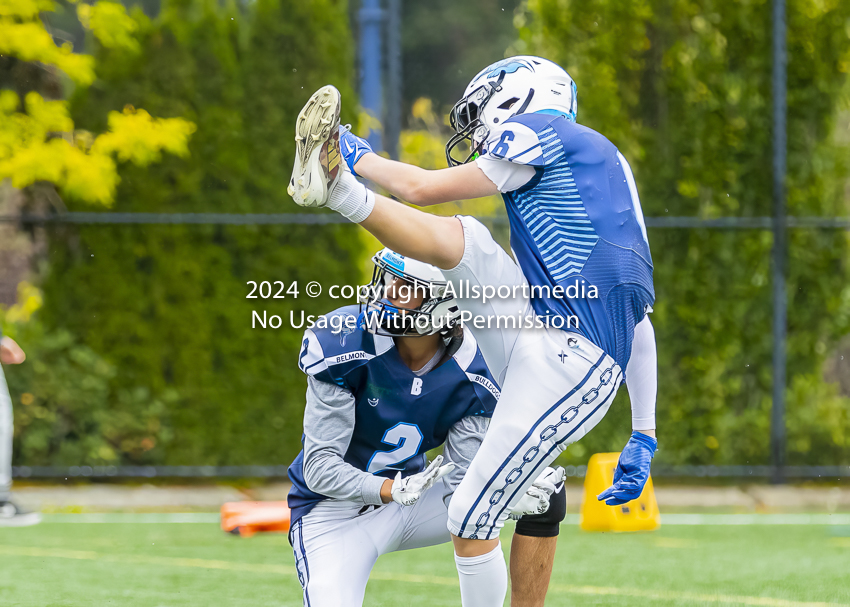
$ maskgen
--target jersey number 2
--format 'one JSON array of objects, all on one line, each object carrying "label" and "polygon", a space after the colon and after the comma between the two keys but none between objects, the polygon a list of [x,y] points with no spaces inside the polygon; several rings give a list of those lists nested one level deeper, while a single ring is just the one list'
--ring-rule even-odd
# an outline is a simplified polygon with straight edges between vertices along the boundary
[{"label": "jersey number 2", "polygon": [[398,447],[390,451],[375,451],[368,464],[367,471],[373,474],[389,469],[401,469],[399,466],[416,455],[423,440],[423,436],[417,425],[402,422],[397,424],[385,432],[381,442]]}]

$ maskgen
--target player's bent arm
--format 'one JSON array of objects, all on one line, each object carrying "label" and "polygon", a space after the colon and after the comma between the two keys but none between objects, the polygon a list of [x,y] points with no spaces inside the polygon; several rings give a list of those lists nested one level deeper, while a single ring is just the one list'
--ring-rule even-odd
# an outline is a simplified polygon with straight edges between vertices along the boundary
[{"label": "player's bent arm", "polygon": [[451,495],[460,483],[467,471],[483,440],[490,423],[490,418],[478,416],[467,416],[455,423],[449,430],[444,447],[444,454],[445,461],[455,464],[455,469],[445,477],[445,483],[447,490],[443,500],[447,502]]},{"label": "player's bent arm", "polygon": [[399,198],[418,206],[428,206],[442,203],[488,196],[500,193],[498,188],[474,162],[446,169],[428,170],[404,163],[386,159],[373,153],[363,155],[355,165],[356,173],[368,179]]},{"label": "player's bent arm", "polygon": [[657,389],[657,356],[655,336],[653,328],[648,315],[635,326],[631,355],[626,370],[626,381],[631,403],[633,430],[643,433],[655,438],[656,420],[655,416]]},{"label": "player's bent arm", "polygon": [[385,502],[381,499],[381,488],[386,479],[372,475],[345,462],[343,458],[348,448],[354,427],[355,413],[355,399],[350,391],[336,385],[321,381],[311,376],[308,380],[307,400],[304,418],[304,478],[309,490],[330,498],[377,506]]},{"label": "player's bent arm", "polygon": [[428,214],[375,193],[375,203],[371,212],[361,225],[371,233],[385,246],[402,255],[445,269],[455,268],[462,260],[464,249],[464,237],[462,225],[456,217],[445,217]]}]

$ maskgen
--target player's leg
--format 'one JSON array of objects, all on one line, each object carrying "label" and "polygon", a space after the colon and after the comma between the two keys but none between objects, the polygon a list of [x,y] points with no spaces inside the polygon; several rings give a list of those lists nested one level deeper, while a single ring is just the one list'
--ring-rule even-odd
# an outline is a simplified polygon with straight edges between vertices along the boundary
[{"label": "player's leg", "polygon": [[[384,245],[405,256],[435,265],[443,270],[448,281],[452,283],[460,309],[472,318],[492,319],[492,325],[475,333],[479,346],[492,373],[501,381],[512,348],[524,318],[531,314],[526,282],[519,267],[493,239],[488,230],[479,222],[470,217],[442,217],[428,214],[370,192],[349,173],[344,173],[330,195],[332,209],[339,207],[347,200],[369,197],[374,202],[371,211],[359,222]],[[501,295],[491,292],[486,302],[480,290],[486,287],[492,289],[504,288]],[[496,319],[503,319],[501,325]]]},{"label": "player's leg", "polygon": [[447,528],[448,513],[446,504],[447,498],[451,491],[445,480],[441,478],[433,487],[426,491],[418,501],[413,506],[401,509],[405,524],[402,532],[392,550],[406,550],[442,544],[450,541],[450,534]]},{"label": "player's leg", "polygon": [[330,521],[324,511],[319,515],[313,512],[306,515],[294,525],[290,532],[290,539],[295,556],[297,573],[304,592],[304,607],[361,607],[369,575],[377,559],[401,532],[403,521],[400,513],[401,507],[394,503],[380,508],[364,507],[366,511],[361,514],[355,509],[352,516]]},{"label": "player's leg", "polygon": [[524,516],[517,523],[512,541],[510,559],[511,607],[543,607],[551,576],[560,526],[566,514],[566,490],[562,481],[550,499],[550,506],[546,513],[538,515]]},{"label": "player's leg", "polygon": [[[463,230],[457,218],[437,216],[423,212],[380,195],[374,194],[374,206],[368,216],[361,222],[362,226],[371,233],[385,246],[405,256],[434,265],[442,269],[454,267],[461,259],[464,249]],[[353,191],[358,190],[357,185],[366,190],[350,173],[346,173],[331,195],[332,199],[346,194],[342,189],[349,185]]]},{"label": "player's leg", "polygon": [[35,525],[41,521],[41,515],[36,512],[31,512],[21,508],[11,500],[12,468],[13,417],[11,397],[6,384],[2,366],[0,366],[0,527],[15,527]]},{"label": "player's leg", "polygon": [[[489,368],[501,386],[510,356],[524,323],[533,313],[529,298],[528,284],[517,264],[492,237],[488,229],[472,217],[460,216],[464,246],[463,255],[456,265],[442,272],[457,294],[456,300],[466,320],[466,327],[472,330]],[[479,329],[475,319],[480,319],[485,324]],[[481,296],[484,291],[489,297]]]},{"label": "player's leg", "polygon": [[[491,551],[487,554],[471,557],[455,556],[460,582],[463,607],[472,607],[502,604],[507,589],[507,577],[505,563],[500,544],[496,541]],[[424,547],[448,542],[451,536],[447,528],[448,515],[445,501],[450,491],[443,480],[425,493],[413,507],[403,510],[405,517],[405,533],[393,550],[405,550]]]},{"label": "player's leg", "polygon": [[9,501],[12,481],[12,468],[11,464],[13,435],[13,419],[11,398],[6,383],[2,367],[0,365],[0,504]]},{"label": "player's leg", "polygon": [[489,553],[509,512],[542,470],[568,445],[582,437],[604,417],[620,383],[622,375],[618,365],[597,347],[582,337],[557,330],[531,330],[522,332],[513,350],[498,406],[482,445],[449,505],[449,527],[453,534],[457,553],[475,556]]},{"label": "player's leg", "polygon": [[551,576],[558,537],[540,538],[521,535],[515,533],[511,545],[510,564],[511,596],[510,607],[543,607]]},{"label": "player's leg", "polygon": [[352,175],[340,157],[339,138],[339,122],[340,100],[339,92],[333,86],[326,86],[315,93],[301,111],[296,122],[296,159],[288,192],[298,205],[310,207],[329,207],[356,223],[361,223],[386,246],[401,254],[440,267],[452,267],[459,261],[463,251],[463,235],[457,220],[423,213],[369,191]]}]

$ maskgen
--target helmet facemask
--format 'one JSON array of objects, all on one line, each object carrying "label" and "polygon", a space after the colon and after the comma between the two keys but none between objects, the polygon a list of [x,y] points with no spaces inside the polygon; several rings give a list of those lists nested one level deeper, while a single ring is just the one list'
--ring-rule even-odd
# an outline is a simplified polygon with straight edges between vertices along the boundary
[{"label": "helmet facemask", "polygon": [[[395,337],[415,337],[447,332],[455,325],[453,320],[439,314],[445,314],[445,304],[453,299],[452,295],[445,296],[446,282],[431,282],[419,280],[412,276],[386,266],[376,256],[372,280],[360,297],[361,307],[361,326],[373,334]],[[396,280],[404,280],[412,293],[412,298],[422,297],[422,302],[416,307],[408,307],[402,300],[397,306],[387,296],[388,291]]]},{"label": "helmet facemask", "polygon": [[[480,155],[481,149],[490,132],[489,128],[482,119],[482,114],[486,105],[492,96],[501,89],[501,84],[506,74],[502,72],[494,83],[486,82],[474,91],[457,102],[450,112],[450,125],[456,134],[452,136],[446,145],[447,162],[450,167],[466,164]],[[468,144],[468,151],[465,159],[458,158],[454,153],[457,147]]]}]

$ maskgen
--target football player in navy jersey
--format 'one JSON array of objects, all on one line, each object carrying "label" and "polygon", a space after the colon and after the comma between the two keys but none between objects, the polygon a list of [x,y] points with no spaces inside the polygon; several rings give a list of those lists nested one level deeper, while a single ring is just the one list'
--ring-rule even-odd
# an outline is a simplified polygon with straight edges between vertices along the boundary
[{"label": "football player in navy jersey", "polygon": [[[322,323],[305,332],[297,365],[309,377],[302,451],[289,468],[291,521],[290,537],[306,607],[360,607],[370,572],[380,554],[449,542],[447,504],[481,443],[501,391],[486,365],[472,334],[455,324],[459,311],[439,269],[384,249],[376,255],[373,281],[363,295],[364,313],[354,304],[326,314]],[[551,495],[554,512],[565,509],[561,472],[549,468],[535,481],[513,513],[532,515],[517,525],[533,526],[548,514]],[[444,444],[444,453],[428,464],[425,452]]]},{"label": "football player in navy jersey", "polygon": [[[649,316],[654,299],[651,256],[635,181],[627,160],[606,137],[576,122],[576,87],[569,75],[552,61],[526,55],[498,61],[475,76],[449,116],[456,133],[446,145],[450,168],[430,171],[379,157],[365,142],[339,126],[340,92],[328,85],[313,94],[296,122],[296,162],[288,191],[298,205],[331,208],[374,234],[383,244],[408,257],[438,266],[457,294],[467,286],[510,286],[510,297],[486,300],[474,295],[459,297],[457,306],[487,327],[474,332],[485,360],[503,391],[485,440],[449,504],[449,524],[459,566],[478,573],[460,579],[463,607],[503,605],[507,572],[491,564],[499,560],[498,535],[510,511],[545,466],[603,419],[621,383],[626,381],[631,399],[633,432],[620,457],[612,486],[597,497],[614,506],[638,498],[648,477],[655,450],[656,344]],[[495,242],[486,227],[470,217],[441,217],[423,213],[370,191],[353,176],[362,176],[404,200],[422,206],[501,193],[508,212],[515,261]],[[545,590],[526,585],[513,574],[512,604],[541,605]],[[553,556],[542,552],[529,569],[541,568]]]}]

